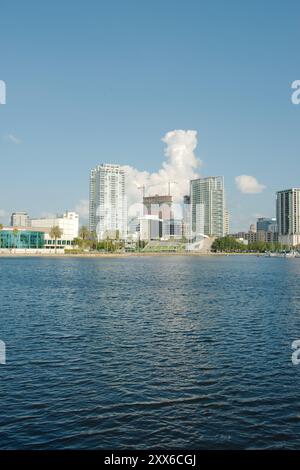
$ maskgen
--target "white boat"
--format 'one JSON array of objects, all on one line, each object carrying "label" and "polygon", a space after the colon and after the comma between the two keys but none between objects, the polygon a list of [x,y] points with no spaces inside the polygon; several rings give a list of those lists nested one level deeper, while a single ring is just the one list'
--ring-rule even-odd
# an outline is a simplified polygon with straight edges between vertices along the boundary
[{"label": "white boat", "polygon": [[265,255],[267,257],[276,257],[276,258],[280,257],[284,257],[284,254],[283,253],[273,252],[266,252]]},{"label": "white boat", "polygon": [[285,258],[294,258],[296,257],[296,253],[294,250],[286,253],[285,254]]}]

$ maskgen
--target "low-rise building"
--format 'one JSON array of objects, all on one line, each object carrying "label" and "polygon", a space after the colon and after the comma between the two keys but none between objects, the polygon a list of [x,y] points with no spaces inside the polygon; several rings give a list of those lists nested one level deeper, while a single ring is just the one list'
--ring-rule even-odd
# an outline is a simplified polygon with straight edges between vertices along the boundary
[{"label": "low-rise building", "polygon": [[4,227],[0,232],[0,249],[41,249],[45,247],[45,232],[43,231],[31,229],[30,227],[26,228],[20,227]]},{"label": "low-rise building", "polygon": [[62,251],[73,246],[73,240],[61,237],[55,241],[50,235],[50,230],[45,228],[21,227],[4,227],[0,232],[0,250],[8,249],[9,250],[15,249],[16,250],[31,250]]},{"label": "low-rise building", "polygon": [[61,243],[63,241],[67,242],[68,241],[72,242],[76,238],[78,237],[79,229],[79,217],[76,212],[66,211],[63,215],[54,217],[42,218],[38,218],[30,219],[30,225],[32,228],[45,230],[49,235],[52,227],[58,226],[62,232],[60,239]]},{"label": "low-rise building", "polygon": [[11,215],[11,226],[14,227],[28,227],[30,226],[30,222],[29,218],[28,213],[23,211],[18,211],[20,212],[13,212]]},{"label": "low-rise building", "polygon": [[259,218],[257,221],[256,227],[257,237],[257,241],[262,242],[277,242],[278,240],[278,227],[276,222],[276,218]]},{"label": "low-rise building", "polygon": [[257,237],[256,226],[253,224],[251,224],[248,233],[248,244],[251,244],[256,242],[257,241]]},{"label": "low-rise building", "polygon": [[159,240],[162,236],[162,219],[159,218],[158,215],[145,215],[141,217],[140,218],[140,240],[143,241]]},{"label": "low-rise building", "polygon": [[183,223],[182,219],[177,219],[171,218],[173,219],[165,219],[163,220],[162,229],[162,239],[165,240],[181,240],[183,237]]}]

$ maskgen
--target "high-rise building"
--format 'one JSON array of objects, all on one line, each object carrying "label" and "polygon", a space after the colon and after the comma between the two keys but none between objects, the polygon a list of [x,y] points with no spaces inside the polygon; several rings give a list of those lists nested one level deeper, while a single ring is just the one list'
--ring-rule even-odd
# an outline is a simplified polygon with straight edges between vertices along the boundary
[{"label": "high-rise building", "polygon": [[183,236],[186,240],[190,240],[191,238],[191,212],[190,195],[185,195],[183,199]]},{"label": "high-rise building", "polygon": [[300,188],[293,188],[291,189],[285,190],[277,192],[276,210],[277,212],[278,236],[279,242],[285,244],[295,246],[300,244]]},{"label": "high-rise building", "polygon": [[144,216],[145,215],[158,217],[162,222],[159,227],[160,231],[159,236],[167,239],[174,238],[177,233],[177,226],[175,229],[176,222],[175,224],[173,209],[172,204],[173,206],[172,195],[157,195],[143,197]]},{"label": "high-rise building", "polygon": [[28,227],[29,225],[29,217],[27,212],[13,212],[11,216],[11,226],[14,227]]},{"label": "high-rise building", "polygon": [[226,209],[225,208],[224,215],[224,235],[228,235],[230,230],[230,218],[229,211]]},{"label": "high-rise building", "polygon": [[161,219],[170,219],[172,216],[172,195],[160,195],[156,195],[143,197],[144,215],[157,215]]},{"label": "high-rise building", "polygon": [[121,166],[112,164],[102,164],[91,170],[90,177],[89,217],[89,230],[97,233],[98,239],[104,239],[108,236],[113,237],[119,236],[120,240],[126,238],[127,232],[127,207],[125,193],[125,173]]},{"label": "high-rise building", "polygon": [[225,205],[224,182],[223,177],[209,177],[205,178],[201,178],[190,181],[191,214],[192,222],[192,231],[195,236],[203,234],[209,236],[223,237],[225,233]]}]

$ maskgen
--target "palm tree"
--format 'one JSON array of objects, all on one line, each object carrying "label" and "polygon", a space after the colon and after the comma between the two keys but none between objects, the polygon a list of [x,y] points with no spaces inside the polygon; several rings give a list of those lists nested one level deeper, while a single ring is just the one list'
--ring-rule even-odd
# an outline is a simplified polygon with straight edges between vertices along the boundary
[{"label": "palm tree", "polygon": [[53,226],[50,231],[49,236],[50,234],[51,239],[54,239],[55,243],[55,255],[57,251],[57,239],[61,238],[63,232],[62,231],[59,226]]},{"label": "palm tree", "polygon": [[90,232],[89,235],[90,247],[94,250],[98,249],[97,248],[97,245],[98,239],[96,231],[92,231],[94,232]]},{"label": "palm tree", "polygon": [[82,226],[79,231],[79,239],[80,237],[83,241],[85,240],[89,237],[90,233],[87,227],[88,226]]},{"label": "palm tree", "polygon": [[110,239],[109,232],[107,229],[105,233],[106,243],[106,250],[107,254],[109,250],[109,245]]},{"label": "palm tree", "polygon": [[117,228],[116,233],[116,248],[118,252],[119,249],[119,244],[120,236],[120,232]]},{"label": "palm tree", "polygon": [[17,240],[18,232],[19,232],[17,228],[14,228],[13,231],[14,240],[14,244],[15,251],[16,253],[17,244]]},{"label": "palm tree", "polygon": [[75,243],[75,240],[74,239],[75,244],[76,244],[82,248],[85,248],[91,245],[93,241],[93,233],[90,232],[87,226],[84,225],[80,227],[79,231],[78,238]]}]

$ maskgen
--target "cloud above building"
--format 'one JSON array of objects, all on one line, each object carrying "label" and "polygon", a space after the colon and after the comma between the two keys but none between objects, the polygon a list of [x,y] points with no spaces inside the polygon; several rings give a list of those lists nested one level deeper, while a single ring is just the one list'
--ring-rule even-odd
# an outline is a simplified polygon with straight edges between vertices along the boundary
[{"label": "cloud above building", "polygon": [[84,199],[81,199],[77,205],[75,206],[74,211],[79,214],[80,218],[86,220],[88,219],[89,213],[89,201]]},{"label": "cloud above building", "polygon": [[198,170],[201,165],[201,161],[196,157],[195,152],[197,145],[197,131],[193,130],[174,130],[165,134],[162,140],[166,145],[164,153],[165,158],[160,169],[156,172],[151,173],[146,171],[141,171],[131,166],[124,166],[126,177],[126,190],[128,198],[128,204],[130,205],[142,202],[142,195],[143,187],[145,187],[145,194],[149,196],[157,194],[164,195],[168,194],[169,188],[175,202],[181,201],[184,195],[189,193],[189,180],[199,177]]},{"label": "cloud above building", "polygon": [[259,183],[255,177],[254,176],[246,175],[240,175],[235,178],[236,185],[240,192],[244,193],[245,194],[257,194],[262,192],[266,187],[265,185]]}]

